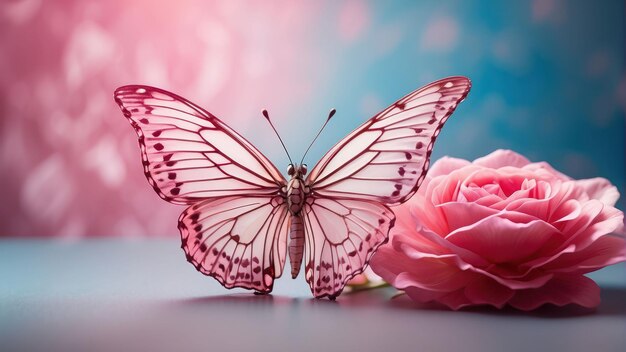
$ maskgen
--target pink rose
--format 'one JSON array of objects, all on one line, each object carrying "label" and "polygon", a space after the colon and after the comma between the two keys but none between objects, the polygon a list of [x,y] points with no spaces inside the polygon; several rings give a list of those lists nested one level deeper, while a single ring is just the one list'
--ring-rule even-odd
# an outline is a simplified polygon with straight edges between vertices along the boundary
[{"label": "pink rose", "polygon": [[619,196],[617,189],[604,178],[573,180],[555,170],[547,163],[531,163],[524,157],[511,151],[499,150],[474,162],[445,157],[434,164],[418,192],[410,201],[394,209],[397,217],[396,227],[392,229],[390,243],[380,248],[371,261],[372,270],[392,285],[406,292],[412,299],[422,302],[436,301],[455,309],[475,305],[490,305],[500,308],[507,304],[521,310],[531,310],[548,303],[560,306],[572,303],[587,307],[595,307],[600,303],[599,286],[583,274],[626,260],[626,242],[623,236],[611,234],[623,232],[623,212],[613,207]]}]

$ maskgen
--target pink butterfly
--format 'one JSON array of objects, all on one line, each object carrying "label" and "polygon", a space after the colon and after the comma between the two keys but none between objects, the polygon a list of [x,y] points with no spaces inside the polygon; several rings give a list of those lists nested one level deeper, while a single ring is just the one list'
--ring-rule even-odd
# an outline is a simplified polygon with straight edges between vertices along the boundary
[{"label": "pink butterfly", "polygon": [[362,272],[379,246],[386,242],[396,217],[389,207],[403,203],[415,193],[426,174],[433,145],[444,123],[470,91],[471,83],[466,77],[450,77],[432,83],[409,94],[370,119],[334,146],[307,175],[307,166],[290,163],[287,172],[291,178],[288,182],[274,165],[250,143],[212,114],[181,97],[158,88],[135,85],[120,87],[114,92],[115,100],[138,134],[145,175],[159,196],[169,202],[189,206],[180,216],[178,225],[187,259],[199,271],[216,279],[226,288],[241,287],[265,294],[272,291],[274,279],[281,277],[288,252],[293,278],[297,277],[304,258],[304,274],[314,296],[335,299],[350,279]]}]

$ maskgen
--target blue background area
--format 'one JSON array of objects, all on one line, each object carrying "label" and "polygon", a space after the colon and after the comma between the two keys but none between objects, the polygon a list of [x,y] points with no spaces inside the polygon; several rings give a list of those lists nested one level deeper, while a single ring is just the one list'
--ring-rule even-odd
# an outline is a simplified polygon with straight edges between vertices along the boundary
[{"label": "blue background area", "polygon": [[[444,155],[472,159],[485,155],[498,148],[512,149],[535,161],[547,161],[559,170],[575,178],[607,177],[624,193],[624,57],[624,3],[620,1],[584,1],[552,2],[552,11],[541,18],[535,18],[531,2],[457,1],[422,2],[370,2],[372,11],[370,28],[358,42],[349,46],[326,44],[334,34],[330,25],[317,31],[312,40],[324,51],[324,58],[335,62],[335,79],[308,110],[323,114],[327,108],[336,107],[339,113],[307,157],[309,166],[315,163],[331,145],[371,115],[364,115],[358,103],[364,94],[373,93],[379,98],[382,108],[414,89],[433,80],[452,75],[465,75],[473,81],[472,90],[442,132],[435,147],[433,161]],[[421,50],[419,42],[430,21],[437,16],[445,17],[457,23],[457,37],[454,45],[444,50]],[[372,43],[385,27],[395,25],[401,32],[400,43],[387,55],[380,57],[372,49]],[[621,209],[625,203],[620,199]]]}]

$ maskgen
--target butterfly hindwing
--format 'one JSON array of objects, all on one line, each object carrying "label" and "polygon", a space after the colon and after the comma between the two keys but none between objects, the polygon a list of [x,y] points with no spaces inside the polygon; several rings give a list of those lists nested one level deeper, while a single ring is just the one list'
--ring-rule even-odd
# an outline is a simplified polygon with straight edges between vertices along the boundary
[{"label": "butterfly hindwing", "polygon": [[466,77],[450,77],[432,83],[407,95],[366,122],[342,140],[327,153],[310,172],[306,182],[314,189],[314,196],[351,198],[372,200],[391,206],[401,204],[416,192],[427,171],[434,142],[445,122],[469,91],[471,84]]},{"label": "butterfly hindwing", "polygon": [[362,271],[378,247],[386,242],[389,229],[393,226],[395,219],[394,213],[385,205],[370,201],[350,199],[309,198],[302,212],[305,230],[305,248],[304,263],[305,277],[315,297],[335,297],[340,294],[347,282]]},{"label": "butterfly hindwing", "polygon": [[179,220],[179,227],[182,238],[182,247],[186,254],[188,261],[195,266],[197,270],[216,279],[226,288],[241,287],[265,293],[272,291],[274,279],[281,276],[286,258],[287,236],[289,214],[282,196],[266,197],[262,196],[235,196],[203,201],[191,206],[184,211]]},{"label": "butterfly hindwing", "polygon": [[270,161],[246,140],[213,115],[185,99],[174,94],[154,87],[132,85],[118,88],[115,92],[115,100],[138,134],[145,175],[155,190],[163,199],[176,204],[192,204],[199,200],[232,195],[255,194],[272,194],[286,184],[285,179]]}]

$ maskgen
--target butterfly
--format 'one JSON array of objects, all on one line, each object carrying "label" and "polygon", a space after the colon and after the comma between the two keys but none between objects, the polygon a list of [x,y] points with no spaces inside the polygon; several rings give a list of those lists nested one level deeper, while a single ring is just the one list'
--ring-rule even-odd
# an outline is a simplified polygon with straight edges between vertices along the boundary
[{"label": "butterfly", "polygon": [[[308,173],[307,165],[290,163],[287,169],[288,181],[258,149],[214,115],[182,97],[158,88],[141,85],[128,85],[116,89],[113,97],[138,135],[145,176],[158,195],[168,202],[187,206],[179,218],[178,225],[186,258],[200,272],[214,278],[227,288],[242,287],[262,294],[272,292],[274,280],[282,275],[287,256],[290,261],[292,277],[296,279],[303,265],[304,275],[314,297],[334,299],[340,294],[349,280],[362,272],[379,246],[387,242],[389,230],[394,226],[395,216],[390,207],[403,203],[415,193],[426,175],[434,142],[445,122],[469,92],[472,83],[466,77],[449,77],[429,84],[408,94],[367,121],[335,145]],[[262,113],[276,132],[266,110]],[[324,126],[334,114],[332,110]]]}]

